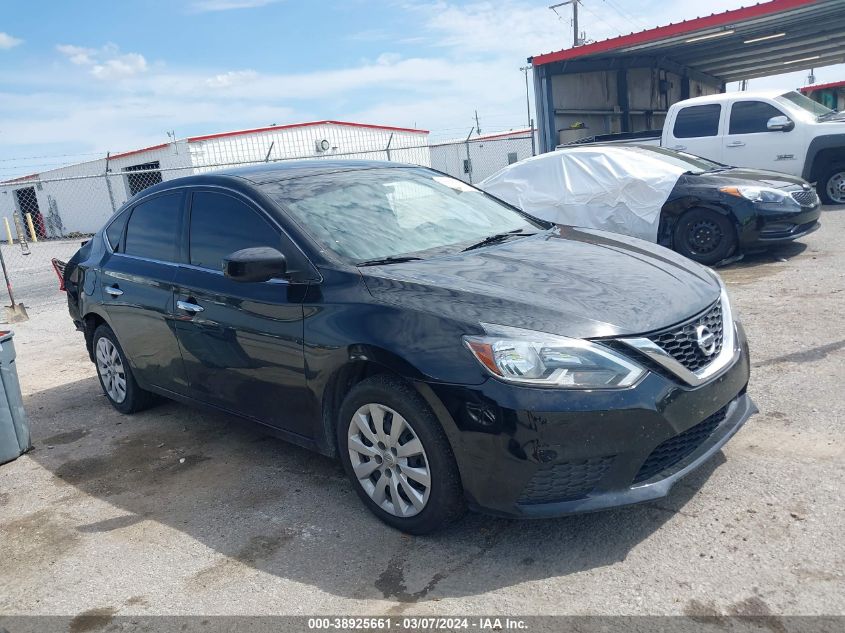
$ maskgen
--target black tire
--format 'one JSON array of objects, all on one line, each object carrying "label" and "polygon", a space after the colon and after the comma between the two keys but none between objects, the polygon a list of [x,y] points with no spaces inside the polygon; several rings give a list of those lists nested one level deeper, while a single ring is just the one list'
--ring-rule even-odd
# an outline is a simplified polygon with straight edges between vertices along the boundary
[{"label": "black tire", "polygon": [[829,205],[838,205],[845,204],[845,177],[845,164],[836,164],[825,170],[817,184],[817,192],[822,202]]},{"label": "black tire", "polygon": [[[422,397],[410,385],[389,375],[376,375],[356,385],[345,398],[341,406],[337,423],[337,439],[341,460],[356,492],[367,507],[383,522],[406,533],[421,535],[437,530],[458,519],[466,511],[463,490],[454,456],[444,430]],[[387,511],[373,500],[355,474],[349,447],[349,433],[353,418],[362,407],[377,405],[388,408],[401,416],[411,432],[422,445],[430,482],[427,499],[423,508],[413,516],[399,516]],[[376,477],[375,486],[380,481],[390,481],[390,476],[383,480],[385,469],[398,473],[401,465],[388,465],[386,455],[378,469],[370,477]],[[382,422],[382,431],[392,427],[392,412],[387,412]],[[385,503],[394,507],[390,498]],[[406,494],[403,488],[399,495]]]},{"label": "black tire", "polygon": [[[138,386],[126,357],[113,331],[108,325],[102,324],[95,330],[92,341],[92,348],[94,352],[95,364],[99,381],[104,394],[115,409],[124,414],[131,414],[147,408],[157,400],[154,395]],[[122,371],[123,380],[125,384],[125,395],[122,400],[111,394],[107,386],[101,365],[97,356],[101,339],[108,341],[119,358]]]},{"label": "black tire", "polygon": [[673,236],[674,250],[699,263],[710,266],[717,263],[732,255],[736,248],[737,238],[734,224],[729,218],[722,214],[712,210],[701,208],[694,208],[685,212],[676,223]]}]

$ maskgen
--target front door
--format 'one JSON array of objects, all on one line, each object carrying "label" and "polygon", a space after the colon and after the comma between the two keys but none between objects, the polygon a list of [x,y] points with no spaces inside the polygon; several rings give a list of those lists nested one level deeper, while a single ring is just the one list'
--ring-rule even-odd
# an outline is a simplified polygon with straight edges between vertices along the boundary
[{"label": "front door", "polygon": [[297,287],[280,280],[250,283],[236,282],[222,275],[222,260],[229,253],[248,247],[271,246],[284,251],[280,231],[259,208],[237,194],[217,191],[197,190],[192,193],[188,221],[188,265],[180,267],[176,280],[176,328],[193,396],[203,401],[255,419],[263,423],[308,437],[312,435],[308,420],[303,342],[303,308]]},{"label": "front door", "polygon": [[770,131],[767,126],[770,118],[787,115],[774,106],[763,101],[749,100],[733,102],[729,117],[728,133],[724,136],[724,147],[723,162],[734,166],[776,171],[800,175],[803,168],[803,161],[796,152],[801,142],[794,139],[800,132],[795,129],[788,131]]},{"label": "front door", "polygon": [[117,229],[109,232],[109,240],[114,252],[106,256],[99,284],[108,320],[140,383],[182,394],[188,394],[188,384],[174,327],[174,282],[179,261],[184,194],[176,192],[159,195],[141,202],[132,209],[124,233],[116,221]]}]

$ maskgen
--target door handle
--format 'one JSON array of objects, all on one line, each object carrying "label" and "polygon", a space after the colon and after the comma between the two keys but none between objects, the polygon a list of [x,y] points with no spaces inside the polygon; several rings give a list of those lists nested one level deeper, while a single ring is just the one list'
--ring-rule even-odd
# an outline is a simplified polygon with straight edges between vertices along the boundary
[{"label": "door handle", "polygon": [[688,148],[684,145],[676,145],[671,149],[682,151],[687,149]]},{"label": "door handle", "polygon": [[114,286],[108,286],[104,288],[105,293],[113,297],[121,296],[125,292]]},{"label": "door handle", "polygon": [[191,302],[178,300],[176,303],[177,308],[184,311],[196,314],[203,311],[205,309],[201,306]]},{"label": "door handle", "polygon": [[727,144],[727,147],[740,147],[745,146],[745,143],[741,141],[737,140],[738,141],[733,141]]}]

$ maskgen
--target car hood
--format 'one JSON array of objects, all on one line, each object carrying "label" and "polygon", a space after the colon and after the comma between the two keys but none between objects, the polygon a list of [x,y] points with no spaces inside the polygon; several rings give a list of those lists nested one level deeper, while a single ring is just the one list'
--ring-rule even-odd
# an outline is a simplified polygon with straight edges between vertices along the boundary
[{"label": "car hood", "polygon": [[517,327],[581,338],[627,335],[661,329],[679,322],[703,310],[717,300],[720,290],[718,283],[707,269],[667,249],[636,239],[601,231],[560,226],[536,236],[516,239],[500,245],[430,259],[360,269],[370,293],[380,301],[472,324],[483,322]]},{"label": "car hood", "polygon": [[807,182],[802,178],[772,171],[742,168],[732,168],[728,170],[689,176],[698,184],[711,184],[715,186],[748,185],[766,186],[778,189],[802,189]]}]

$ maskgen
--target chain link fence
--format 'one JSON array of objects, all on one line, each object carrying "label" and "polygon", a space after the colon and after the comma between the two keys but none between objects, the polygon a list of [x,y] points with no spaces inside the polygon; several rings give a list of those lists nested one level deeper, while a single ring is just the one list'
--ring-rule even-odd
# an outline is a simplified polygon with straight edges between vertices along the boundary
[{"label": "chain link fence", "polygon": [[152,185],[190,175],[232,169],[242,166],[281,163],[292,160],[369,159],[428,166],[471,184],[476,184],[509,164],[533,156],[535,147],[533,135],[527,130],[523,133],[470,138],[460,142],[421,144],[418,138],[388,134],[375,138],[362,132],[344,140],[345,150],[315,136],[278,138],[267,135],[257,138],[201,137],[112,156],[0,182],[0,250],[16,300],[31,308],[65,301],[50,261],[54,258],[66,260],[130,198]]}]

